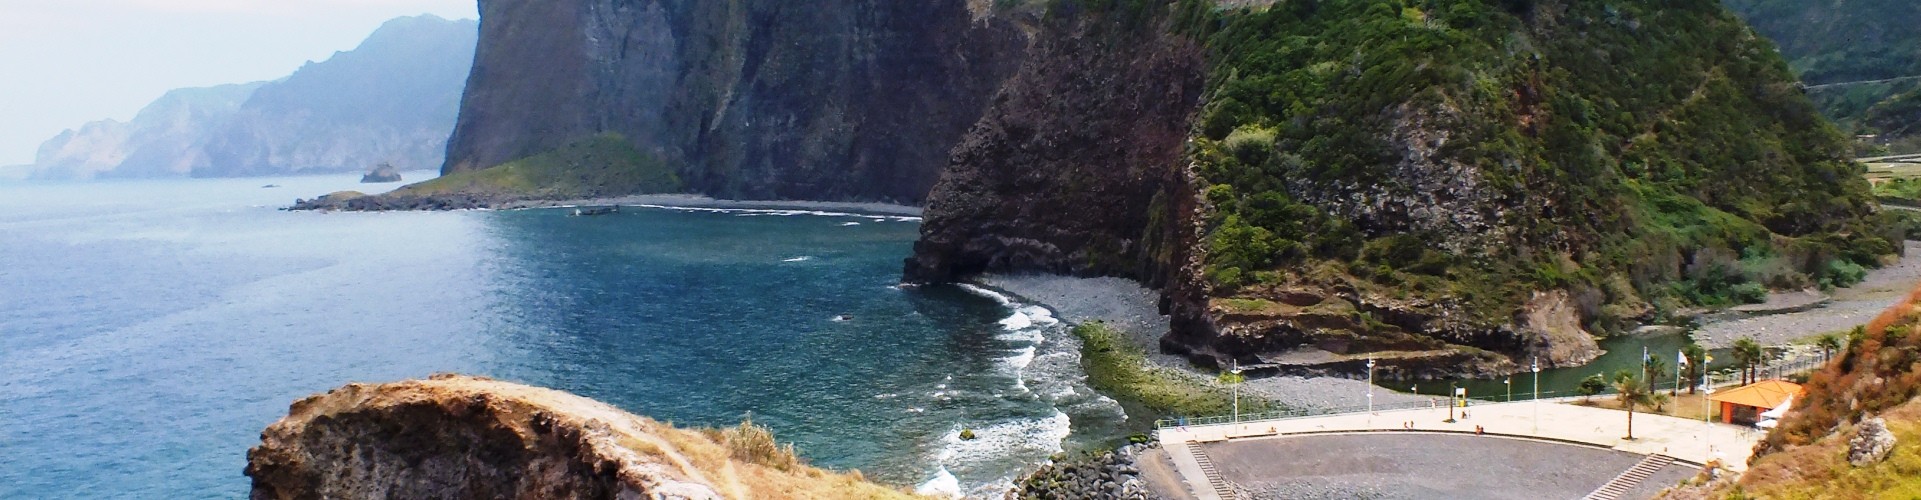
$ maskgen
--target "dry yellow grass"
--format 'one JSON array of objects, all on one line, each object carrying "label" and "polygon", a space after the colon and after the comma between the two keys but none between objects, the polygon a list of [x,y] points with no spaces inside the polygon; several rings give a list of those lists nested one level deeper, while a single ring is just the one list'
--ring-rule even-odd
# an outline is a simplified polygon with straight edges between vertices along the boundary
[{"label": "dry yellow grass", "polygon": [[1911,401],[1881,414],[1899,441],[1888,459],[1881,463],[1861,468],[1852,467],[1846,460],[1848,441],[1855,436],[1855,426],[1849,425],[1811,444],[1791,448],[1760,457],[1737,482],[1718,485],[1706,492],[1694,492],[1674,497],[1724,499],[1764,498],[1769,499],[1825,499],[1848,500],[1921,498],[1921,401]]},{"label": "dry yellow grass", "polygon": [[666,467],[636,474],[651,478],[704,484],[725,498],[740,500],[771,499],[905,499],[922,498],[900,490],[865,481],[858,471],[836,472],[809,466],[795,454],[793,446],[779,444],[770,430],[747,422],[729,429],[683,429],[626,412],[597,401],[564,392],[477,377],[438,374],[430,379],[380,384],[353,384],[294,403],[291,414],[268,431],[303,429],[316,420],[346,413],[374,414],[383,409],[426,403],[439,404],[465,412],[484,407],[484,414],[532,444],[553,432],[538,429],[566,427],[589,435],[589,442],[608,443],[581,450],[622,464],[623,471],[633,465],[652,463]]}]

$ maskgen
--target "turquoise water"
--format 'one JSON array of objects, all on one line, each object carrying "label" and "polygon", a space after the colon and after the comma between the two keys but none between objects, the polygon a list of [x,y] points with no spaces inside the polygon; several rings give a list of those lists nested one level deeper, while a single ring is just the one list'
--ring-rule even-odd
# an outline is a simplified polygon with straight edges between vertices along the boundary
[{"label": "turquoise water", "polygon": [[[898,486],[986,495],[1021,470],[1061,450],[1115,437],[1125,423],[1118,406],[1084,387],[1075,341],[1045,310],[960,288],[902,289],[895,284],[918,227],[914,219],[792,212],[633,209],[605,217],[568,217],[563,210],[436,213],[329,214],[276,212],[295,197],[361,186],[346,177],[136,182],[0,187],[0,404],[0,498],[235,498],[245,496],[244,453],[296,398],[353,381],[384,381],[453,371],[561,388],[680,425],[728,426],[751,414],[818,465],[861,469],[869,477]],[[982,439],[962,442],[956,435],[971,427]]]},{"label": "turquoise water", "polygon": [[[1686,333],[1653,336],[1622,336],[1607,338],[1598,343],[1605,353],[1587,365],[1565,368],[1543,369],[1538,378],[1542,398],[1574,396],[1582,379],[1598,374],[1608,377],[1623,369],[1639,372],[1642,366],[1643,353],[1662,359],[1666,368],[1664,376],[1656,380],[1657,387],[1666,388],[1675,386],[1674,372],[1677,355],[1690,341]],[[1523,400],[1532,398],[1536,376],[1529,371],[1512,376],[1495,379],[1468,379],[1425,381],[1413,384],[1388,382],[1381,385],[1405,391],[1412,388],[1421,394],[1445,396],[1452,387],[1468,388],[1468,397],[1479,399],[1506,400]],[[1734,367],[1732,356],[1723,350],[1716,350],[1709,353],[1714,359],[1709,371],[1718,371]]]}]

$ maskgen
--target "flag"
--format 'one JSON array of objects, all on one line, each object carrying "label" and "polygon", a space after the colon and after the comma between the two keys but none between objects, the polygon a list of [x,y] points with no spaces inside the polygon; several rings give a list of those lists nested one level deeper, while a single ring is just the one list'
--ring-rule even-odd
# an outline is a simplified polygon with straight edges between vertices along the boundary
[{"label": "flag", "polygon": [[1684,352],[1677,352],[1677,367],[1684,367],[1688,365],[1688,361],[1685,356]]}]

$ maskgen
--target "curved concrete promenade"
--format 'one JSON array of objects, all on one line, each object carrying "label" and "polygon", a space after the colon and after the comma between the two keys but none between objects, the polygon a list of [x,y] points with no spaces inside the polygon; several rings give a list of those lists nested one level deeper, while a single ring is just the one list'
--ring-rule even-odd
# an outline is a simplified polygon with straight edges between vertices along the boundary
[{"label": "curved concrete promenade", "polygon": [[[1660,454],[1697,465],[1716,458],[1734,470],[1742,470],[1762,433],[1748,428],[1665,416],[1636,413],[1633,418],[1634,440],[1626,440],[1627,412],[1555,402],[1478,403],[1466,408],[1455,408],[1455,423],[1444,422],[1449,416],[1445,400],[1440,400],[1438,407],[1298,418],[1219,425],[1164,428],[1157,432],[1174,465],[1195,499],[1208,500],[1221,498],[1201,464],[1188,443],[1238,442],[1263,439],[1286,439],[1289,435],[1373,432],[1475,433],[1477,425],[1492,434],[1579,446],[1592,446],[1642,455]],[[1457,450],[1462,460],[1475,460],[1478,455],[1473,448]],[[1210,464],[1210,468],[1229,469],[1236,463]],[[1412,470],[1408,473],[1440,473]]]}]

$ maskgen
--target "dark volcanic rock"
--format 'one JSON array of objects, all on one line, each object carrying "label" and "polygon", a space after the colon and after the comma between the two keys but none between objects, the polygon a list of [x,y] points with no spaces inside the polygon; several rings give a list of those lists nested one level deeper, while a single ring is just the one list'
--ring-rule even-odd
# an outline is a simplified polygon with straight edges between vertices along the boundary
[{"label": "dark volcanic rock", "polygon": [[1154,23],[1133,27],[1098,14],[1051,15],[1026,63],[995,99],[993,107],[954,152],[953,161],[930,196],[921,238],[906,266],[907,281],[942,282],[983,272],[1035,270],[1066,274],[1126,276],[1150,283],[1160,282],[1158,272],[1175,259],[1170,241],[1188,186],[1183,173],[1183,145],[1202,87],[1203,63],[1200,47]]},{"label": "dark volcanic rock", "polygon": [[402,176],[391,164],[383,164],[362,176],[361,183],[385,183],[402,182]]},{"label": "dark volcanic rock", "polygon": [[443,173],[477,170],[554,149],[587,136],[613,131],[633,141],[637,148],[675,166],[691,190],[718,197],[748,199],[869,200],[920,203],[962,134],[976,121],[993,93],[1018,64],[1027,39],[1013,22],[989,13],[970,10],[968,1],[833,0],[824,2],[659,0],[631,2],[604,0],[483,0],[480,44]]}]

